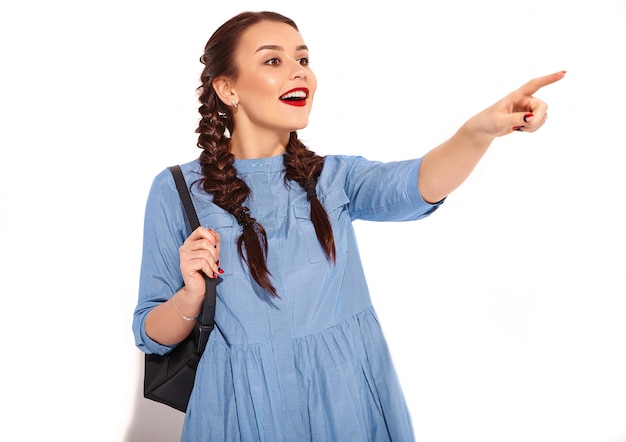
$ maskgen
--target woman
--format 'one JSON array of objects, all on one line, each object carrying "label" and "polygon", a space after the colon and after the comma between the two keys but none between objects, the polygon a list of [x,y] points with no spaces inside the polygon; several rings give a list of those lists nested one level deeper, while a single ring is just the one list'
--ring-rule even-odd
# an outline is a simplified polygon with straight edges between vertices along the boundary
[{"label": "woman", "polygon": [[294,22],[272,12],[243,13],[227,21],[211,37],[200,60],[205,66],[201,76],[198,145],[203,150],[197,160],[181,165],[203,227],[188,233],[173,179],[166,169],[155,178],[147,201],[139,299],[133,324],[137,345],[143,352],[164,354],[189,334],[202,305],[205,289],[201,271],[218,279],[215,327],[200,363],[181,438],[190,441],[413,441],[411,420],[367,288],[351,221],[357,219],[388,221],[418,220],[432,213],[452,191],[464,181],[495,138],[516,131],[534,132],[545,122],[547,105],[531,94],[563,77],[564,71],[533,80],[467,121],[450,139],[418,159],[389,163],[372,162],[360,157],[315,155],[298,140],[297,131],[307,125],[317,83],[308,63],[308,50]]}]

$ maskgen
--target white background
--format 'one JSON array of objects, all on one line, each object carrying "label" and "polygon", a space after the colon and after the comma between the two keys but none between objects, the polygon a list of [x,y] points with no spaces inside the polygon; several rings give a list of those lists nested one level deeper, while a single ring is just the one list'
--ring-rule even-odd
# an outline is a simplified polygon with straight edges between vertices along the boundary
[{"label": "white background", "polygon": [[1,440],[126,441],[172,441],[178,438],[183,414],[141,398],[142,354],[135,348],[130,326],[137,295],[144,203],[153,177],[167,166],[196,158],[198,59],[209,36],[221,22],[244,9],[274,9],[295,19],[311,51],[311,62],[320,82],[309,127],[300,133],[304,142],[319,154],[359,154],[372,159],[391,160],[420,156],[452,134],[465,120],[533,77],[567,69],[566,79],[535,94],[550,104],[548,123],[536,134],[515,133],[496,141],[468,181],[432,217],[416,223],[356,224],[374,302],[390,345],[420,441],[541,442],[616,442],[626,438],[626,262],[624,148],[626,82],[626,2],[622,0],[569,1],[527,0],[336,2],[251,1],[13,0],[0,5],[0,201],[2,384]]}]

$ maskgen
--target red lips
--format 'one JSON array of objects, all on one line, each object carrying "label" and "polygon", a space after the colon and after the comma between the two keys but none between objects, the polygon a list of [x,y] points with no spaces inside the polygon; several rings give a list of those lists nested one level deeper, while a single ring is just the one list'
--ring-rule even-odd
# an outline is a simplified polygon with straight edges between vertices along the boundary
[{"label": "red lips", "polygon": [[308,97],[309,92],[308,88],[301,87],[299,88],[295,88],[287,92],[280,97],[280,100],[284,103],[289,105],[302,107],[306,105],[306,100]]}]

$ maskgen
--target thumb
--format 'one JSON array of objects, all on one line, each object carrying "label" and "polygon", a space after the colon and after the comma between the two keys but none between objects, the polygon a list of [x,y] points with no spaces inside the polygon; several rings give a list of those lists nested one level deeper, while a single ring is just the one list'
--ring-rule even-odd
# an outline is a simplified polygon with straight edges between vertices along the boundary
[{"label": "thumb", "polygon": [[511,128],[515,131],[533,132],[539,129],[545,122],[547,118],[547,113],[542,110],[532,112],[518,112],[510,114],[511,120]]},{"label": "thumb", "polygon": [[514,112],[503,115],[499,118],[499,127],[507,133],[512,129],[515,130],[520,130],[527,126],[531,125],[532,121],[536,118],[534,114],[525,110],[524,112]]},{"label": "thumb", "polygon": [[531,112],[526,111],[524,112],[515,112],[511,114],[511,119],[512,125],[516,126],[517,125],[527,125],[531,123],[532,123],[533,119],[535,119],[535,115]]}]

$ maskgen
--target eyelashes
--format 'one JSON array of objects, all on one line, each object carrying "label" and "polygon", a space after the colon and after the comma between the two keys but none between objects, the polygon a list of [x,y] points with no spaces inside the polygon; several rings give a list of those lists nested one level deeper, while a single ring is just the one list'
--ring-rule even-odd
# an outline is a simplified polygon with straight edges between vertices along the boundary
[{"label": "eyelashes", "polygon": [[[281,59],[277,57],[273,57],[264,61],[264,64],[271,66],[277,66],[281,64]],[[308,57],[302,57],[296,60],[303,66],[308,66],[310,62]]]}]

